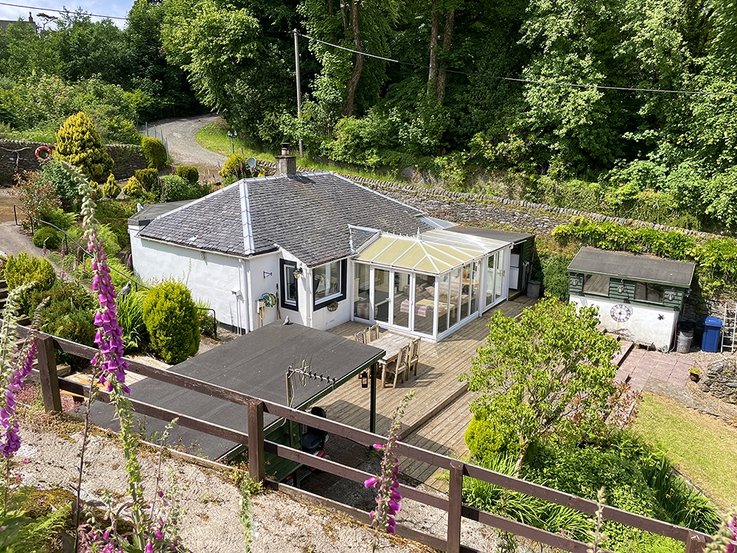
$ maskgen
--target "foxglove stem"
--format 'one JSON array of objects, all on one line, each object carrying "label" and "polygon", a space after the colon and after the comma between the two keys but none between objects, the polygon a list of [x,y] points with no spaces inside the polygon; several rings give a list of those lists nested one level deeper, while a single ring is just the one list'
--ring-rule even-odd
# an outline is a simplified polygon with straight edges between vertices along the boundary
[{"label": "foxglove stem", "polygon": [[394,452],[401,426],[401,420],[408,404],[415,392],[410,392],[404,397],[395,411],[386,444],[374,444],[374,449],[383,451],[380,472],[376,477],[371,477],[364,482],[365,488],[374,488],[376,492],[376,510],[371,512],[372,525],[377,529],[393,534],[396,530],[396,513],[400,510],[401,495],[399,491],[398,475],[399,471],[398,460]]}]

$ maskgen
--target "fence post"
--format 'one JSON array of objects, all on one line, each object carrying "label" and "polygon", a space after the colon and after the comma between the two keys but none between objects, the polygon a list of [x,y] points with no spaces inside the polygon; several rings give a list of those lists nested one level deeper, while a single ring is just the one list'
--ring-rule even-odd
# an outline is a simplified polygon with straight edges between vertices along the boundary
[{"label": "fence post", "polygon": [[705,542],[704,537],[695,533],[696,532],[689,531],[687,540],[685,553],[703,553],[705,549]]},{"label": "fence post", "polygon": [[450,463],[449,497],[448,512],[447,547],[447,553],[459,553],[461,540],[461,519],[462,497],[463,471],[464,466],[462,462],[454,460]]},{"label": "fence post", "polygon": [[56,353],[53,339],[49,336],[40,336],[36,338],[38,366],[42,395],[44,406],[46,412],[58,412],[62,411],[57,372],[56,359]]},{"label": "fence post", "polygon": [[249,473],[252,479],[257,482],[262,482],[265,477],[264,440],[264,428],[263,423],[264,405],[262,401],[249,401],[248,406],[248,455]]}]

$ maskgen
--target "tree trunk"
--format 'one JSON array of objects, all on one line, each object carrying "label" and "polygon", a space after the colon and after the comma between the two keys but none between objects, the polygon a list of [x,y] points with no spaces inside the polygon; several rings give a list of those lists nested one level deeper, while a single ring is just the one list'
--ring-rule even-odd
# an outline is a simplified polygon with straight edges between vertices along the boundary
[{"label": "tree trunk", "polygon": [[439,15],[437,7],[437,0],[433,0],[431,11],[430,47],[429,56],[429,70],[427,88],[429,94],[434,94],[436,89],[436,82],[438,70],[437,65],[438,28],[439,26]]},{"label": "tree trunk", "polygon": [[[356,59],[352,75],[348,83],[346,100],[343,112],[344,117],[353,115],[355,108],[355,97],[363,66],[363,54],[356,54]],[[361,36],[359,12],[361,0],[353,0],[351,11],[351,26],[353,34],[354,49],[359,52],[363,52]]]},{"label": "tree trunk", "polygon": [[436,96],[438,103],[442,104],[445,95],[446,81],[447,57],[451,48],[454,23],[454,9],[452,8],[447,12],[443,37],[442,51],[443,55],[439,65],[436,87]]},{"label": "tree trunk", "polygon": [[343,27],[344,35],[347,35],[349,27],[347,11],[348,11],[347,0],[340,0],[340,10]]}]

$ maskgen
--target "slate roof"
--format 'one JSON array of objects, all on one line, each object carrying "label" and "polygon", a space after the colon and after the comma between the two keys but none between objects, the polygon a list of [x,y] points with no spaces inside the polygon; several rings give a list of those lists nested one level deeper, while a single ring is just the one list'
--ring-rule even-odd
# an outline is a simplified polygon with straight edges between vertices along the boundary
[{"label": "slate roof", "polygon": [[[259,254],[282,247],[311,267],[349,256],[374,234],[367,229],[375,229],[402,235],[413,235],[432,228],[420,219],[422,212],[331,173],[311,173],[294,175],[246,179],[156,218],[140,232],[140,236],[195,248],[240,256]],[[244,227],[250,230],[253,241],[252,248],[244,239]],[[363,229],[349,229],[350,224]]]},{"label": "slate roof", "polygon": [[608,251],[590,247],[584,247],[579,251],[568,267],[569,272],[601,274],[616,278],[688,288],[691,283],[695,267],[694,263],[670,260],[648,255],[641,255],[624,252]]}]

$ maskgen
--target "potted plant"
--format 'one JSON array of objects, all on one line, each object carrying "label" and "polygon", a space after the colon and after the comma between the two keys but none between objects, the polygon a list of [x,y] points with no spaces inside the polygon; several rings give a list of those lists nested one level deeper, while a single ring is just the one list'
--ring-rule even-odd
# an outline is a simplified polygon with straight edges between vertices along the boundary
[{"label": "potted plant", "polygon": [[702,372],[700,368],[696,367],[691,367],[689,370],[689,374],[690,380],[694,382],[698,382],[700,379]]}]

